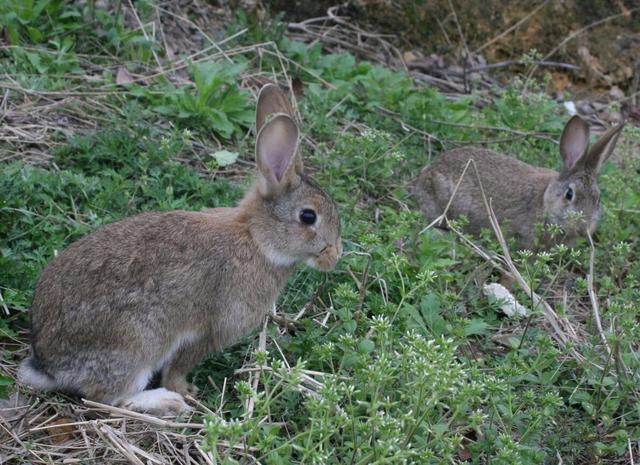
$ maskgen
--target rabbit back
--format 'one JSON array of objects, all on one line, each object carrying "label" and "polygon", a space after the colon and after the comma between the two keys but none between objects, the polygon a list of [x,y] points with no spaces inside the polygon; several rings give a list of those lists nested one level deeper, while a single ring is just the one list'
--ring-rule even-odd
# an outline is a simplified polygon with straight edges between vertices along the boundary
[{"label": "rabbit back", "polygon": [[482,228],[491,228],[482,196],[483,190],[499,221],[509,222],[512,232],[524,243],[533,241],[533,224],[543,220],[544,210],[542,195],[549,182],[559,175],[555,171],[531,166],[514,158],[499,154],[490,150],[464,148],[446,152],[430,165],[423,169],[413,186],[413,193],[428,222],[435,221],[445,210],[451,200],[446,216],[453,219],[464,215],[469,220],[464,230],[477,235]]}]

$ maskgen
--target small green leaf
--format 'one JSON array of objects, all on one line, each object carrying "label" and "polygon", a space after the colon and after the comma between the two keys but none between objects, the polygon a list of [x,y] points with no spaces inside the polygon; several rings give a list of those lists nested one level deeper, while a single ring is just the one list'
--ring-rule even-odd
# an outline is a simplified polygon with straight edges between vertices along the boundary
[{"label": "small green leaf", "polygon": [[81,18],[81,15],[82,16],[78,10],[72,9],[69,8],[62,12],[59,17],[60,19],[75,18]]},{"label": "small green leaf", "polygon": [[358,346],[358,350],[362,353],[366,354],[371,353],[375,349],[375,345],[373,341],[369,339],[364,339],[359,342]]},{"label": "small green leaf", "polygon": [[4,375],[0,375],[0,398],[7,398],[8,396],[9,389],[12,385],[13,387],[14,382],[13,378]]},{"label": "small green leaf", "polygon": [[486,334],[489,325],[483,320],[479,319],[469,319],[466,325],[464,331],[465,336],[480,335]]},{"label": "small green leaf", "polygon": [[356,331],[357,327],[357,324],[355,320],[348,320],[343,322],[343,327],[347,333],[352,334]]},{"label": "small green leaf", "polygon": [[14,26],[10,25],[7,26],[7,27],[9,42],[12,45],[18,45],[19,43],[20,38],[19,34],[17,30]]},{"label": "small green leaf", "polygon": [[355,366],[358,362],[360,358],[360,356],[355,352],[347,352],[343,357],[342,362],[342,366],[346,368],[350,368]]},{"label": "small green leaf", "polygon": [[449,429],[450,428],[448,424],[444,423],[438,423],[431,426],[431,431],[438,437],[440,437],[444,435]]},{"label": "small green leaf", "polygon": [[225,150],[221,150],[212,154],[212,156],[216,161],[219,166],[224,167],[231,165],[236,162],[238,157],[238,153]]},{"label": "small green leaf", "polygon": [[446,321],[441,315],[442,310],[439,297],[435,294],[426,294],[421,301],[420,308],[423,320],[434,336],[439,336],[445,334],[447,330],[446,327]]},{"label": "small green leaf", "polygon": [[27,26],[27,31],[31,40],[36,43],[38,43],[42,41],[43,36],[41,32],[36,28],[29,26]]}]

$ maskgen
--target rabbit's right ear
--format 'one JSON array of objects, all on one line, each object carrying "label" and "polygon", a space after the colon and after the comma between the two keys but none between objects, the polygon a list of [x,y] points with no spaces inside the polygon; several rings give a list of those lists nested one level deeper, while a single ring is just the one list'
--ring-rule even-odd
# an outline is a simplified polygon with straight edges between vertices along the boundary
[{"label": "rabbit's right ear", "polygon": [[560,141],[560,153],[564,161],[565,171],[571,170],[586,152],[589,141],[589,126],[583,119],[576,115],[571,118],[564,128]]},{"label": "rabbit's right ear", "polygon": [[258,98],[256,114],[256,133],[259,133],[269,115],[281,113],[289,116],[293,119],[294,115],[293,109],[286,94],[276,85],[272,84],[266,84],[260,90]]},{"label": "rabbit's right ear", "polygon": [[603,164],[611,155],[617,143],[619,137],[625,125],[625,121],[609,129],[597,140],[581,162],[581,166],[583,166],[585,170],[590,172],[597,176],[600,172]]},{"label": "rabbit's right ear", "polygon": [[295,167],[295,161],[298,144],[298,129],[295,123],[287,114],[278,114],[263,126],[258,135],[256,145],[256,160],[259,172],[258,178],[260,194],[265,197],[272,197],[288,187],[300,183],[300,178]]}]

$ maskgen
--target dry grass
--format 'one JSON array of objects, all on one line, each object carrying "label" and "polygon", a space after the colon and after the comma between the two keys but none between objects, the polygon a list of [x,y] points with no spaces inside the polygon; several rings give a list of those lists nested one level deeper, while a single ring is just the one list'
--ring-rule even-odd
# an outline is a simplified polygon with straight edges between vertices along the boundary
[{"label": "dry grass", "polygon": [[[47,464],[51,463],[150,464],[210,465],[214,463],[212,455],[203,448],[206,437],[206,417],[221,414],[225,409],[225,391],[228,383],[226,378],[218,407],[205,406],[195,398],[186,396],[193,411],[178,417],[161,418],[117,407],[54,393],[35,392],[19,386],[7,401],[0,401],[0,463],[22,463]],[[13,353],[11,360],[3,357],[0,366],[0,373],[16,377],[18,361],[25,357],[29,349],[27,344],[20,339],[0,346],[3,353]],[[238,379],[246,378],[256,392],[260,391],[259,377],[262,370],[269,370],[271,374],[286,382],[282,373],[259,365],[251,358],[233,374]],[[327,374],[303,369],[299,376],[299,382],[294,388],[303,394],[316,397],[323,387],[322,378]],[[242,445],[218,442],[217,447],[224,449],[233,449],[234,456],[247,458],[248,463],[258,463],[253,456],[256,450]],[[260,332],[258,350],[266,350],[267,326],[271,319],[281,322],[288,321],[284,316],[275,314],[275,318],[267,318]],[[247,407],[248,417],[253,415],[252,397]],[[291,370],[284,354],[280,351],[284,366]],[[286,331],[290,322],[282,326],[282,331]]]}]

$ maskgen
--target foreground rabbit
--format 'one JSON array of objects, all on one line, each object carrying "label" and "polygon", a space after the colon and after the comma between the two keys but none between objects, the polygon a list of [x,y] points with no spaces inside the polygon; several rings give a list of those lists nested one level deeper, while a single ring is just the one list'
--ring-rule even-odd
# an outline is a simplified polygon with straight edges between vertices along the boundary
[{"label": "foreground rabbit", "polygon": [[[596,180],[604,163],[612,153],[624,124],[609,129],[588,151],[589,127],[580,117],[574,115],[565,127],[560,142],[560,153],[565,166],[561,172],[532,166],[507,156],[501,155],[489,150],[469,148],[449,151],[423,170],[413,186],[413,193],[429,223],[436,220],[444,211],[469,160],[474,161],[486,197],[490,202],[500,224],[515,237],[520,248],[529,248],[535,243],[535,224],[554,224],[562,227],[568,240],[595,230],[600,214],[600,194]],[[491,228],[474,167],[470,165],[449,207],[447,218],[456,218],[464,214],[469,220],[465,231],[476,234],[483,228]],[[543,246],[550,246],[552,242],[550,236],[540,237]]]},{"label": "foreground rabbit", "polygon": [[[257,108],[256,181],[237,207],[212,209],[204,212],[175,211],[164,213],[144,213],[104,227],[72,244],[51,262],[42,274],[36,289],[31,312],[32,328],[32,355],[21,364],[19,380],[37,389],[68,391],[96,401],[159,414],[177,413],[188,409],[182,396],[197,389],[186,381],[186,374],[207,354],[230,344],[257,327],[274,306],[279,293],[297,264],[303,262],[323,272],[334,267],[342,251],[337,208],[328,195],[302,173],[302,162],[298,153],[298,132],[288,100],[276,86],[268,85],[261,90]],[[145,390],[154,372],[161,372],[161,388]]]}]

